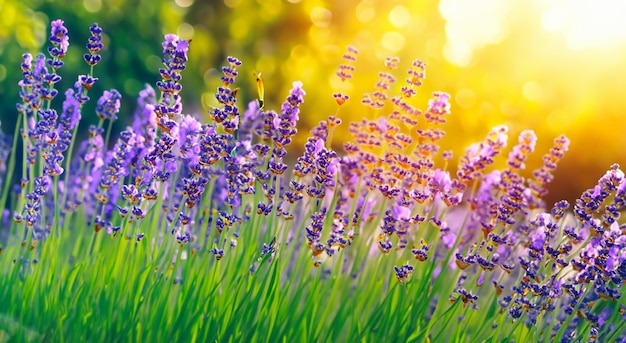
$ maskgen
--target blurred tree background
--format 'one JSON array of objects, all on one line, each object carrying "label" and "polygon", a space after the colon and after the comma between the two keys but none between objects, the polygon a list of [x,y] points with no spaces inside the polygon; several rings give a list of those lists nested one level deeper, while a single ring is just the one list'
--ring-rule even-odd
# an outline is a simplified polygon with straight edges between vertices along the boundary
[{"label": "blurred tree background", "polygon": [[[146,82],[153,86],[159,78],[162,34],[173,32],[185,39],[192,39],[187,70],[183,74],[183,111],[206,118],[226,55],[234,55],[243,61],[238,83],[242,105],[256,97],[255,72],[261,72],[265,82],[267,108],[278,109],[294,80],[302,80],[307,94],[301,115],[300,134],[293,147],[299,151],[307,135],[307,129],[323,118],[338,111],[331,94],[342,89],[353,98],[337,113],[345,122],[338,137],[346,137],[347,122],[376,115],[360,104],[362,94],[373,90],[385,57],[396,56],[401,60],[396,73],[399,88],[413,59],[418,58],[427,63],[427,77],[413,104],[424,110],[433,91],[441,90],[452,94],[452,113],[445,127],[448,134],[442,143],[444,149],[453,149],[457,158],[470,143],[481,140],[493,125],[506,124],[511,128],[509,145],[515,145],[518,132],[528,128],[534,129],[539,137],[537,149],[528,165],[530,171],[538,166],[557,135],[564,133],[573,140],[569,152],[558,168],[549,202],[564,198],[572,201],[585,189],[591,187],[611,163],[626,165],[624,108],[626,104],[626,68],[622,67],[626,56],[626,23],[620,17],[626,8],[622,0],[442,0],[438,1],[382,0],[214,0],[63,0],[0,0],[0,117],[5,133],[13,133],[22,52],[36,53],[46,48],[50,20],[63,19],[70,35],[70,47],[65,65],[59,72],[64,79],[58,88],[62,94],[55,99],[58,109],[63,99],[62,92],[76,80],[77,75],[87,73],[88,67],[81,61],[91,24],[96,21],[105,30],[103,62],[96,67],[95,76],[100,78],[83,113],[82,129],[95,122],[94,104],[104,89],[117,88],[123,95],[122,113],[115,127],[116,132],[128,125],[135,107],[135,98]],[[353,82],[341,83],[335,73],[348,44],[360,49]]]}]

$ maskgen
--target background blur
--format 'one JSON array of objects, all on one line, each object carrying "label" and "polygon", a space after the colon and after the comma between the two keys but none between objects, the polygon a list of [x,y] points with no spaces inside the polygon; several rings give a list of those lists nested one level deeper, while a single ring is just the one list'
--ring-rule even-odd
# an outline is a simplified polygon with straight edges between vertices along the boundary
[{"label": "background blur", "polygon": [[[62,94],[55,99],[59,109],[64,90],[88,70],[82,59],[90,25],[96,20],[105,31],[103,62],[96,67],[95,74],[100,80],[90,94],[92,100],[83,113],[84,121],[96,122],[93,105],[104,89],[116,88],[125,96],[120,119],[114,129],[119,130],[128,124],[135,106],[135,98],[145,82],[154,85],[159,78],[162,34],[173,31],[185,39],[192,39],[188,68],[182,75],[184,112],[204,116],[219,80],[219,69],[228,54],[243,60],[238,84],[241,88],[239,98],[246,102],[256,97],[254,71],[262,72],[265,83],[267,108],[278,109],[293,80],[302,80],[307,94],[301,117],[299,138],[293,146],[299,148],[306,137],[307,128],[337,110],[331,93],[342,89],[353,97],[339,112],[345,123],[371,115],[359,102],[363,93],[372,91],[385,57],[396,56],[402,60],[396,72],[398,83],[402,83],[412,59],[419,58],[427,63],[427,77],[414,105],[424,109],[432,91],[443,90],[453,95],[453,111],[445,128],[448,134],[443,143],[445,149],[454,149],[457,158],[470,143],[482,139],[493,125],[506,124],[511,128],[510,146],[515,145],[520,130],[533,128],[539,136],[538,147],[527,168],[533,170],[558,134],[565,133],[572,141],[569,152],[559,166],[548,202],[564,198],[572,201],[585,189],[594,185],[610,164],[616,162],[626,166],[626,122],[623,118],[626,105],[626,22],[622,17],[626,10],[626,2],[619,0],[452,0],[430,1],[345,0],[339,1],[295,0],[166,0],[34,0],[28,1],[0,0],[0,117],[4,132],[13,133],[22,52],[36,53],[47,46],[50,20],[63,19],[70,35],[70,47],[65,67],[59,71],[64,80],[58,88]],[[353,83],[341,84],[334,74],[348,43],[360,49]]]}]

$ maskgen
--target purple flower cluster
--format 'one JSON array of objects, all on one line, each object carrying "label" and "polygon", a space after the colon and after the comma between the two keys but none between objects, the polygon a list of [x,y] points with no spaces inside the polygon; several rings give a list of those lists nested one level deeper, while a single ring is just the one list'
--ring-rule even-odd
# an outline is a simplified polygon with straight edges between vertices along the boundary
[{"label": "purple flower cluster", "polygon": [[84,59],[89,66],[94,66],[101,61],[101,55],[98,53],[103,49],[102,38],[102,29],[95,22],[89,29],[91,35],[88,40],[87,48],[89,52],[88,54],[84,54]]},{"label": "purple flower cluster", "polygon": [[102,96],[98,100],[96,109],[96,113],[98,117],[102,120],[109,120],[113,121],[117,120],[117,114],[120,108],[121,94],[117,90],[113,89],[108,91],[105,90]]},{"label": "purple flower cluster", "polygon": [[65,57],[69,44],[69,40],[68,31],[63,24],[64,24],[63,20],[58,19],[51,23],[51,33],[49,39],[52,45],[52,46],[48,48],[48,52],[52,58],[48,63],[55,71],[64,65],[61,60]]},{"label": "purple flower cluster", "polygon": [[[568,149],[569,139],[560,135],[530,179],[523,176],[525,166],[535,149],[537,138],[531,129],[521,132],[501,171],[493,167],[507,148],[509,129],[505,125],[492,128],[483,141],[471,145],[460,159],[456,173],[447,170],[452,153],[440,151],[440,141],[446,136],[442,126],[450,112],[450,95],[436,91],[423,111],[412,103],[425,75],[425,63],[415,59],[409,68],[405,85],[397,85],[393,72],[399,66],[399,58],[387,58],[374,92],[366,94],[362,103],[376,110],[388,109],[388,115],[349,124],[350,139],[344,140],[344,154],[332,149],[332,132],[343,123],[339,115],[328,117],[313,128],[302,153],[291,170],[286,162],[287,149],[295,136],[305,93],[301,82],[294,83],[278,114],[253,100],[243,114],[239,112],[236,83],[241,60],[228,56],[215,96],[216,104],[209,112],[210,122],[203,124],[192,115],[182,113],[181,82],[190,42],[170,33],[164,37],[159,100],[150,85],[140,92],[133,124],[122,131],[114,146],[109,150],[101,122],[118,118],[121,94],[113,89],[104,92],[97,102],[96,114],[101,120],[99,126],[91,126],[73,164],[66,161],[87,95],[98,78],[82,74],[72,88],[66,91],[61,116],[48,105],[58,92],[54,88],[69,42],[62,20],[52,22],[50,57],[24,55],[18,112],[22,117],[26,165],[21,184],[23,197],[13,219],[24,224],[23,244],[35,249],[38,242],[70,221],[80,207],[96,231],[116,237],[120,235],[141,245],[145,237],[164,247],[175,246],[165,261],[177,265],[187,253],[208,252],[218,261],[227,257],[227,250],[237,248],[241,230],[255,224],[261,238],[275,237],[270,244],[263,243],[257,265],[271,258],[282,244],[276,237],[304,237],[314,266],[319,266],[356,242],[359,235],[372,243],[368,255],[380,253],[387,258],[415,258],[419,263],[414,267],[409,261],[392,269],[398,282],[408,287],[414,272],[436,284],[452,274],[457,279],[449,300],[462,304],[463,311],[480,308],[483,298],[493,298],[507,318],[523,321],[530,329],[545,317],[552,337],[568,337],[584,322],[596,336],[613,329],[621,310],[611,305],[621,300],[622,286],[626,281],[626,226],[618,221],[626,203],[626,177],[616,164],[576,202],[571,215],[567,201],[558,202],[548,213],[542,200],[558,163]],[[103,30],[94,23],[84,59],[91,68],[99,62]],[[344,81],[352,78],[357,51],[350,47],[337,74]],[[344,253],[344,265],[358,271],[361,262]],[[333,97],[340,107],[350,96],[337,92]],[[438,264],[425,274],[422,262]],[[65,212],[58,219],[53,206],[60,206]],[[0,145],[0,162],[9,148]],[[0,176],[7,167],[0,163]],[[60,182],[60,175],[73,175]]]},{"label": "purple flower cluster", "polygon": [[[33,57],[29,54],[23,55],[24,60],[21,66],[23,79],[19,82],[22,103],[17,105],[18,113],[23,118],[24,126],[21,130],[27,166],[22,176],[22,185],[25,202],[20,210],[14,214],[15,221],[19,223],[25,221],[27,228],[24,232],[23,242],[26,242],[29,229],[32,235],[32,244],[44,238],[50,231],[50,226],[46,224],[45,215],[42,211],[46,205],[46,197],[51,185],[51,176],[57,176],[62,174],[64,170],[60,165],[64,158],[63,154],[72,138],[61,128],[69,121],[64,117],[60,125],[57,111],[50,108],[50,104],[59,92],[54,87],[62,78],[56,73],[63,63],[69,44],[68,32],[64,25],[62,20],[56,20],[51,23],[51,33],[49,39],[51,46],[47,49],[51,57],[47,59],[43,54],[37,54],[34,67],[32,63]],[[47,65],[54,70],[49,73]]]},{"label": "purple flower cluster", "polygon": [[421,80],[425,78],[425,63],[420,60],[414,60],[408,72],[408,77],[406,80],[407,85],[402,87],[401,91],[404,97],[409,98],[417,94],[415,88],[421,86],[422,84]]},{"label": "purple flower cluster", "polygon": [[414,271],[414,267],[407,263],[399,267],[395,266],[394,269],[396,276],[397,279],[399,283],[404,284],[408,282],[408,281],[411,277]]}]

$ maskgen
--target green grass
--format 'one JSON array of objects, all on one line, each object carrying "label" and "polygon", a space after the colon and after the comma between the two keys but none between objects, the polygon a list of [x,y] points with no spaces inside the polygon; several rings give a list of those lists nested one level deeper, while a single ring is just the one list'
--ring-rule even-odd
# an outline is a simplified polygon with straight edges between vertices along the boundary
[{"label": "green grass", "polygon": [[[9,245],[0,257],[5,276],[0,279],[0,290],[3,299],[0,325],[6,336],[19,341],[147,341],[255,341],[262,342],[295,341],[345,341],[358,337],[364,341],[393,338],[418,341],[418,331],[424,327],[424,309],[428,299],[428,271],[424,271],[422,281],[415,275],[414,280],[406,285],[397,283],[391,271],[405,256],[369,255],[366,264],[353,275],[341,272],[343,260],[350,264],[352,250],[369,248],[365,246],[349,246],[318,269],[313,266],[303,244],[280,245],[271,260],[264,261],[253,275],[248,270],[260,255],[260,247],[254,250],[254,227],[245,227],[238,247],[227,251],[227,255],[218,262],[209,251],[197,251],[192,256],[187,246],[183,248],[187,253],[187,259],[179,258],[173,267],[168,263],[178,246],[160,250],[161,256],[155,259],[150,252],[151,237],[138,242],[120,237],[113,238],[100,231],[100,245],[90,254],[86,248],[94,234],[86,230],[67,230],[40,243],[42,248],[37,263],[11,262],[10,256],[35,257],[34,252],[17,245]],[[174,282],[175,277],[181,277],[183,282]]]}]

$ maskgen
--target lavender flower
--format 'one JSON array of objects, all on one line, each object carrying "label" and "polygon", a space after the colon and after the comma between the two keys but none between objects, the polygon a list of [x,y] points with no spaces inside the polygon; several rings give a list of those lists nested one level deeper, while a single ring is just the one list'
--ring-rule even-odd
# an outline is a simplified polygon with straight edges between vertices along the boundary
[{"label": "lavender flower", "polygon": [[53,59],[48,62],[49,64],[55,71],[63,65],[63,61],[59,61],[66,56],[65,55],[69,46],[69,38],[67,34],[68,32],[64,25],[63,20],[58,19],[51,22],[51,33],[49,39],[53,46],[47,49],[48,51],[53,58]]},{"label": "lavender flower", "polygon": [[119,112],[120,106],[121,95],[116,89],[112,89],[108,91],[105,90],[102,96],[98,100],[96,109],[96,113],[101,120],[109,120],[113,121],[117,120],[117,113]]},{"label": "lavender flower", "polygon": [[408,86],[403,86],[401,91],[404,97],[408,98],[417,94],[415,88],[422,85],[421,79],[422,81],[425,77],[425,63],[420,60],[414,60],[408,72],[408,77],[406,80]]},{"label": "lavender flower", "polygon": [[414,269],[414,267],[407,263],[399,267],[395,265],[394,269],[396,276],[397,279],[400,284],[406,284],[411,277],[413,273]]},{"label": "lavender flower", "polygon": [[302,82],[297,81],[293,83],[290,93],[286,100],[282,105],[282,109],[280,115],[274,119],[274,128],[275,132],[274,143],[278,148],[283,148],[291,143],[291,137],[297,133],[296,124],[299,118],[299,107],[303,102],[303,96],[306,94],[302,88]]},{"label": "lavender flower", "polygon": [[101,61],[101,55],[98,54],[103,47],[102,40],[102,30],[97,23],[93,23],[93,25],[89,29],[91,35],[88,40],[87,49],[89,53],[83,55],[84,59],[89,66],[94,66]]}]

